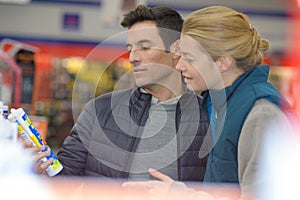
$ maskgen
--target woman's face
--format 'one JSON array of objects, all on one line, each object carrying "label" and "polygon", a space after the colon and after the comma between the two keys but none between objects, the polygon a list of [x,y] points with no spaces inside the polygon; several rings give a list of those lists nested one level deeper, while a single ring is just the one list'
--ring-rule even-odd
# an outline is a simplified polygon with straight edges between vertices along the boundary
[{"label": "woman's face", "polygon": [[193,91],[197,94],[199,94],[203,91],[210,89],[217,89],[222,88],[222,80],[220,72],[216,64],[212,59],[206,52],[192,37],[182,34],[180,41],[180,45],[181,57],[176,67],[176,69],[182,73],[184,80],[187,85],[188,89]]}]

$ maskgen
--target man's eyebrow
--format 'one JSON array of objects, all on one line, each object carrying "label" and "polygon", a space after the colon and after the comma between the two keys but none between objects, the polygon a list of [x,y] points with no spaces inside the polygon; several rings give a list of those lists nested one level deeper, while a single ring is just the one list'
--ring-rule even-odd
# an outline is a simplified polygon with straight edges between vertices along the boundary
[{"label": "man's eyebrow", "polygon": [[147,39],[142,39],[144,40],[140,40],[136,43],[138,44],[145,43],[152,43],[152,41]]},{"label": "man's eyebrow", "polygon": [[[148,43],[153,44],[153,42],[152,41],[147,39],[142,39],[144,40],[140,40],[135,44],[140,45],[144,43]],[[126,48],[132,47],[133,45],[129,43],[126,43]]]},{"label": "man's eyebrow", "polygon": [[[136,42],[136,44],[149,43],[154,43],[152,41],[147,39],[142,39],[144,40],[138,40],[140,41]],[[131,43],[126,43],[126,47],[130,47],[133,46]]]}]

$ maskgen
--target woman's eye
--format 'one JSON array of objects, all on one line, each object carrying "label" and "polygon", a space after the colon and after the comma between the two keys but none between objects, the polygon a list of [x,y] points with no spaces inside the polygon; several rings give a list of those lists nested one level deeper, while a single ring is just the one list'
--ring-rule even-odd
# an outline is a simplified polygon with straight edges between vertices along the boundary
[{"label": "woman's eye", "polygon": [[184,58],[184,60],[185,60],[189,63],[193,63],[194,61],[194,59],[190,58]]}]

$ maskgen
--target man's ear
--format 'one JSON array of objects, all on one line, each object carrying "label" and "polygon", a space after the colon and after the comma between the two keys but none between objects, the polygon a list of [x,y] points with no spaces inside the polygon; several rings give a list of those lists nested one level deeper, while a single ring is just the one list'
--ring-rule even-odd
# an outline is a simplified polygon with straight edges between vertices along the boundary
[{"label": "man's ear", "polygon": [[226,71],[230,69],[232,65],[233,61],[233,58],[229,56],[222,56],[224,57],[220,57],[216,62],[217,65],[221,73]]},{"label": "man's ear", "polygon": [[179,59],[181,55],[180,54],[180,44],[179,46],[180,42],[180,39],[177,40],[171,44],[170,48],[170,52],[173,53],[173,59]]}]

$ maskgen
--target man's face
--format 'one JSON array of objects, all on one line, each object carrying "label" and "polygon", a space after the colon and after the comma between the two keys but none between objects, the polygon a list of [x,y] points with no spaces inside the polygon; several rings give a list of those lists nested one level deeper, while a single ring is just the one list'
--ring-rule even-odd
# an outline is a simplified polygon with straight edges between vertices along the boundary
[{"label": "man's face", "polygon": [[132,66],[133,73],[137,86],[142,87],[151,87],[152,85],[159,84],[163,85],[170,75],[174,73],[174,69],[176,64],[172,59],[172,54],[165,51],[164,43],[158,32],[158,30],[154,22],[150,21],[143,21],[135,24],[130,28],[128,32],[127,45],[128,50],[130,54],[129,60]]}]

